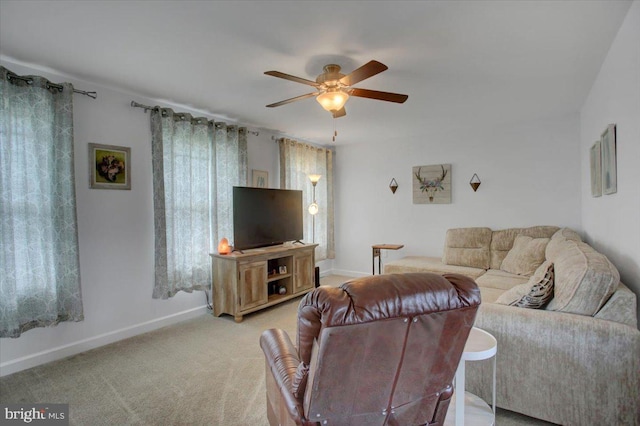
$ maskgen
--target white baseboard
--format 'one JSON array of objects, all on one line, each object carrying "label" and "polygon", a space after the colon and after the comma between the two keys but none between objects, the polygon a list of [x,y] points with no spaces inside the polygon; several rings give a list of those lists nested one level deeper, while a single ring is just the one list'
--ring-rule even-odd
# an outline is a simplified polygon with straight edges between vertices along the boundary
[{"label": "white baseboard", "polygon": [[196,317],[208,312],[206,306],[203,306],[152,320],[117,330],[74,342],[2,363],[0,363],[0,377],[11,374],[30,368],[77,354],[128,338]]},{"label": "white baseboard", "polygon": [[333,270],[325,270],[320,272],[320,277],[324,277],[329,276],[334,274]]},{"label": "white baseboard", "polygon": [[362,272],[345,270],[337,269],[333,269],[326,275],[341,275],[351,277],[362,277],[371,276],[371,274]]}]

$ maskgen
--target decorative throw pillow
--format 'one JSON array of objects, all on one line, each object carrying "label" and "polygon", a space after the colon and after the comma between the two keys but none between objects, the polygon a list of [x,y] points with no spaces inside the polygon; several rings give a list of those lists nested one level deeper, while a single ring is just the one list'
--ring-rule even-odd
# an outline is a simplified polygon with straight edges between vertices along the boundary
[{"label": "decorative throw pillow", "polygon": [[293,381],[292,386],[292,391],[294,396],[299,400],[303,398],[307,383],[308,378],[309,366],[303,362],[300,362],[296,370]]},{"label": "decorative throw pillow", "polygon": [[532,286],[528,293],[519,300],[510,304],[513,306],[522,307],[535,309],[539,309],[543,307],[553,298],[554,290],[554,268],[553,264],[550,264],[546,271],[545,275]]},{"label": "decorative throw pillow", "polygon": [[535,272],[527,283],[517,286],[504,293],[497,299],[495,303],[527,308],[538,309],[542,308],[553,298],[554,286],[554,265],[549,261],[545,261]]},{"label": "decorative throw pillow", "polygon": [[515,238],[513,246],[502,262],[500,269],[504,271],[519,275],[531,276],[536,270],[545,260],[545,250],[550,238],[536,238],[520,235]]}]

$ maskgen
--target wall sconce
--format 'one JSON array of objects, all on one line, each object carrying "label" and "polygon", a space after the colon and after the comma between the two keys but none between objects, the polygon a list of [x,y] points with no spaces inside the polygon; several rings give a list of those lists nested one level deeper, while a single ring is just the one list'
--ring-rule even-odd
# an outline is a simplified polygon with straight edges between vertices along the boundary
[{"label": "wall sconce", "polygon": [[474,173],[474,174],[469,183],[471,184],[469,185],[473,188],[474,192],[476,192],[481,183],[481,182],[477,174]]},{"label": "wall sconce", "polygon": [[390,181],[389,187],[391,190],[394,195],[398,187],[398,185],[395,179],[396,178],[392,178],[391,183]]},{"label": "wall sconce", "polygon": [[219,254],[225,255],[230,253],[231,252],[231,248],[229,245],[228,239],[226,238],[222,238],[219,243],[218,246],[218,250]]}]

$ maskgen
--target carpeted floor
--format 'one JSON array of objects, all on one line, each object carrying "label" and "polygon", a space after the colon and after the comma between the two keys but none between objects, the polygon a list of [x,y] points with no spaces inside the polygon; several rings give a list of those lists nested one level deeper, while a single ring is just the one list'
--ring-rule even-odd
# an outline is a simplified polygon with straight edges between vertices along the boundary
[{"label": "carpeted floor", "polygon": [[[217,317],[206,315],[61,360],[0,378],[0,403],[68,403],[70,407],[70,425],[222,425],[226,426],[267,425],[264,368],[264,359],[259,344],[259,335],[267,328],[282,328],[294,337],[296,310],[300,299],[290,301],[245,317],[243,323],[235,323],[230,316]],[[498,426],[549,425],[543,422],[499,409],[496,421]],[[322,278],[322,285],[340,285],[347,277],[331,276]]]}]

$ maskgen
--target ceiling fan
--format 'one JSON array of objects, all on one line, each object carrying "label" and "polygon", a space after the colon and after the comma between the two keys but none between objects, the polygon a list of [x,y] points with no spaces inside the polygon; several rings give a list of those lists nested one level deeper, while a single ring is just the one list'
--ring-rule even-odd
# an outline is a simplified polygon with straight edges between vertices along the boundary
[{"label": "ceiling fan", "polygon": [[340,73],[341,67],[335,64],[328,64],[323,67],[324,72],[317,77],[315,81],[294,76],[277,71],[268,71],[264,74],[316,87],[317,91],[267,105],[267,107],[276,107],[315,96],[317,100],[325,110],[331,112],[334,118],[345,116],[346,112],[344,106],[350,96],[366,98],[398,103],[403,103],[408,99],[408,95],[356,88],[350,87],[389,68],[376,60],[372,60],[351,73],[347,75]]}]

